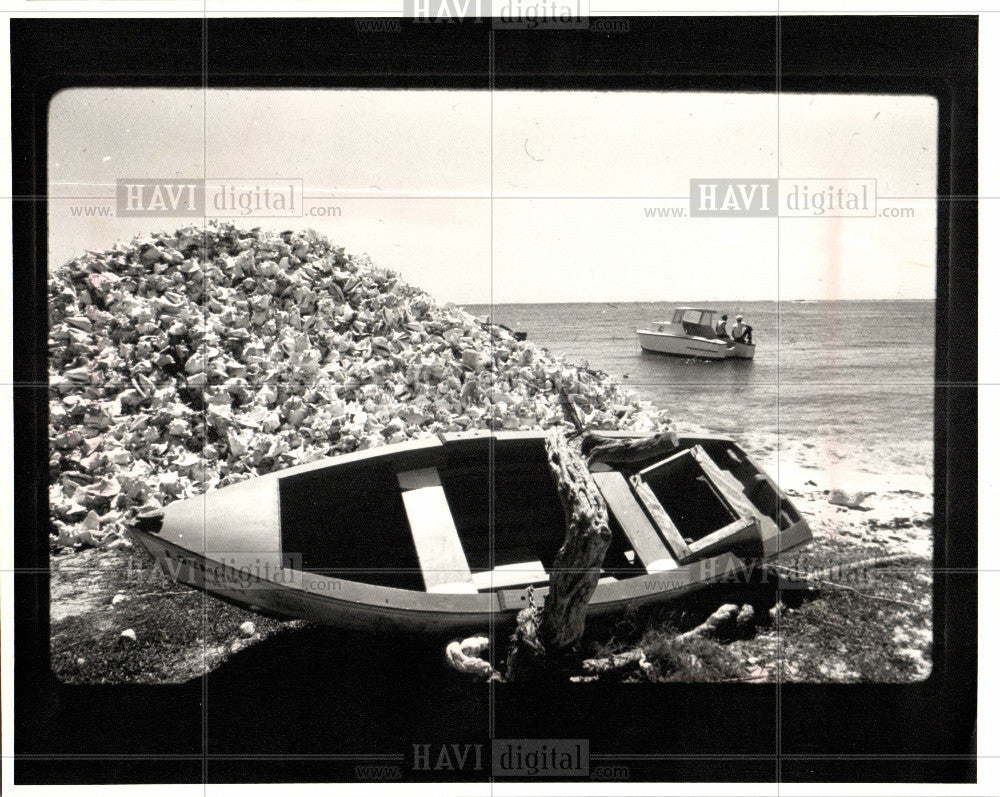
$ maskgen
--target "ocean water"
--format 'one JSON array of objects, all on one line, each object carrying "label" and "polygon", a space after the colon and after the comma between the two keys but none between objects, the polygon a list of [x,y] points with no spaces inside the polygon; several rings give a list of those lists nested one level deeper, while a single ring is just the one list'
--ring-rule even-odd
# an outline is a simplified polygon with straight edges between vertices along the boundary
[{"label": "ocean water", "polygon": [[[759,457],[819,470],[839,484],[884,488],[887,482],[928,484],[932,471],[934,323],[934,301],[712,302],[702,305],[697,302],[497,305],[492,308],[494,321],[528,333],[529,340],[574,362],[601,369],[659,408],[666,409],[680,429],[733,435]],[[729,314],[731,324],[739,312],[753,328],[757,348],[754,361],[700,361],[647,353],[640,350],[634,330],[659,320],[669,320],[677,305],[710,307]],[[490,315],[490,307],[478,305],[465,308],[479,316]]]}]

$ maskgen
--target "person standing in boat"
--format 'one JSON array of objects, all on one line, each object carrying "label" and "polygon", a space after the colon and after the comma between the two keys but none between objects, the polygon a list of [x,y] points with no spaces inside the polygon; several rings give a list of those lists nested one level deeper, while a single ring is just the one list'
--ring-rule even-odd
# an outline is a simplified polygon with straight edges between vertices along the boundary
[{"label": "person standing in boat", "polygon": [[723,314],[719,322],[717,323],[715,331],[718,338],[728,339],[730,336],[727,330],[728,315]]},{"label": "person standing in boat", "polygon": [[752,327],[743,323],[743,318],[741,314],[736,317],[736,323],[733,328],[732,332],[732,336],[735,341],[749,345],[753,343],[752,336]]}]

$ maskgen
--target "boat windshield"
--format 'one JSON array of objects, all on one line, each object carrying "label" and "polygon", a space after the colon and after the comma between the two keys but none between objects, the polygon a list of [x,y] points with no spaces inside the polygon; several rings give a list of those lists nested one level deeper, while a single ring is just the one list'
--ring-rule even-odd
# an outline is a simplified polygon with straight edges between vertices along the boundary
[{"label": "boat windshield", "polygon": [[715,312],[696,309],[677,309],[673,315],[672,323],[684,323],[703,326],[714,327],[715,319]]},{"label": "boat windshield", "polygon": [[712,339],[716,337],[715,328],[715,318],[716,314],[714,311],[697,309],[682,309],[675,310],[673,324],[681,324],[685,334]]}]

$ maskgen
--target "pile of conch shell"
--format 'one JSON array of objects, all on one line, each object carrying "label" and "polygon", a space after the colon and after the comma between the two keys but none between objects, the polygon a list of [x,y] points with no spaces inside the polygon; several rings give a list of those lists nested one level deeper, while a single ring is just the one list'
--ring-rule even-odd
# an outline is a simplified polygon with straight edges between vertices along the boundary
[{"label": "pile of conch shell", "polygon": [[363,257],[352,257],[314,232],[243,231],[232,225],[215,224],[153,235],[72,260],[50,274],[50,539],[54,550],[127,544],[121,532],[137,513],[257,475],[324,457],[450,431],[477,429],[544,429],[568,423],[559,394],[570,396],[586,426],[654,431],[670,421],[624,391],[608,375],[568,363],[457,307],[444,305]]}]

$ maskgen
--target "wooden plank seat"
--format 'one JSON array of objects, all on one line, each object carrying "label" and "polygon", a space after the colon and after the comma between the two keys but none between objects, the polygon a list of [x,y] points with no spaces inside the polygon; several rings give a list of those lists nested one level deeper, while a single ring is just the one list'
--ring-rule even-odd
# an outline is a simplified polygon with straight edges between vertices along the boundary
[{"label": "wooden plank seat", "polygon": [[649,573],[661,572],[678,567],[678,563],[668,550],[663,540],[649,520],[634,496],[627,480],[620,472],[613,471],[591,473],[608,506],[609,511],[628,539],[636,555]]},{"label": "wooden plank seat", "polygon": [[436,467],[399,472],[397,477],[426,589],[429,593],[473,593],[477,591]]},{"label": "wooden plank seat", "polygon": [[640,475],[632,476],[631,483],[636,496],[640,501],[654,524],[653,529],[658,529],[669,546],[674,558],[678,563],[683,564],[691,560],[694,556],[690,547],[656,497],[652,490],[642,479]]},{"label": "wooden plank seat", "polygon": [[548,574],[540,560],[530,560],[529,561],[500,565],[491,570],[479,572],[472,575],[472,581],[479,591],[488,591],[492,589],[507,588],[543,583],[548,581]]}]

